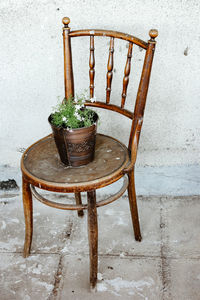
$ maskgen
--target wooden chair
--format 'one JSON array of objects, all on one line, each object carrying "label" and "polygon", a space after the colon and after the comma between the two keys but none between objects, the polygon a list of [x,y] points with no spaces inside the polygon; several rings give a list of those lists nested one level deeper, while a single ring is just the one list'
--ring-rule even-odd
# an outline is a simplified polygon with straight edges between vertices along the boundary
[{"label": "wooden chair", "polygon": [[[32,203],[32,195],[44,204],[60,209],[69,210],[78,210],[78,216],[83,216],[83,210],[87,208],[88,214],[88,227],[90,262],[90,284],[93,289],[96,285],[97,280],[98,258],[98,235],[97,208],[112,202],[117,199],[128,189],[128,194],[133,227],[136,241],[141,241],[141,236],[135,190],[134,171],[140,134],[141,130],[154,52],[156,43],[155,39],[159,33],[153,29],[149,32],[150,38],[149,42],[145,42],[133,36],[119,32],[104,30],[82,30],[70,31],[69,24],[71,19],[63,17],[64,67],[65,95],[67,99],[70,95],[74,95],[73,68],[72,64],[71,43],[71,38],[86,36],[90,37],[90,55],[89,59],[90,97],[94,96],[95,59],[94,52],[94,37],[98,36],[109,37],[110,41],[107,69],[107,75],[106,102],[97,101],[93,103],[89,101],[85,102],[87,106],[97,107],[109,110],[114,111],[127,117],[132,120],[128,147],[124,146],[120,141],[106,135],[97,134],[95,158],[93,162],[81,168],[64,168],[59,161],[52,134],[38,141],[27,149],[23,155],[21,163],[23,186],[23,200],[26,230],[25,233],[24,258],[29,255],[31,246],[33,226]],[[113,74],[113,65],[114,39],[121,39],[129,43],[126,65],[124,70],[123,85],[121,99],[121,107],[110,103],[111,86]],[[137,94],[134,112],[125,109],[125,103],[129,78],[133,44],[146,50],[141,77]],[[35,187],[52,192],[75,193],[76,204],[67,204],[57,203],[46,199],[38,193]],[[122,188],[115,194],[102,201],[96,202],[96,189],[107,186],[123,177],[124,181]],[[82,205],[81,196],[81,192],[87,192],[87,204]]]}]

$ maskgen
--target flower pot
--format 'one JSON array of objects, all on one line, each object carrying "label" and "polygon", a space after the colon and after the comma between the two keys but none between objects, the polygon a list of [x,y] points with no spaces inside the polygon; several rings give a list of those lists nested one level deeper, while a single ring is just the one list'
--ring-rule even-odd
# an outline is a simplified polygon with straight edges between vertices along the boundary
[{"label": "flower pot", "polygon": [[52,124],[51,121],[51,114],[48,119],[48,120],[50,124],[52,129],[55,142],[60,158],[61,162],[65,165],[69,165],[67,153],[63,132],[63,128],[62,127],[58,127]]},{"label": "flower pot", "polygon": [[55,141],[57,147],[61,162],[66,165],[77,167],[88,164],[90,162],[94,159],[95,146],[96,138],[96,132],[98,116],[95,112],[94,120],[94,124],[88,127],[79,128],[75,129],[70,129],[59,127],[57,127],[51,123],[51,114],[48,119],[48,120],[52,128],[53,133]]}]

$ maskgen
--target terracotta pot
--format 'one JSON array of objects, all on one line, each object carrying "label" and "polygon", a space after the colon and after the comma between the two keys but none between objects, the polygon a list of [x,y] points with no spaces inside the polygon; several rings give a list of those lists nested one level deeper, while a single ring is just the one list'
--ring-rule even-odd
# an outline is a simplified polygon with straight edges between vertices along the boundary
[{"label": "terracotta pot", "polygon": [[96,138],[96,132],[97,126],[98,116],[95,112],[94,120],[94,124],[90,126],[76,129],[68,129],[60,127],[57,127],[51,123],[51,114],[48,119],[51,126],[53,132],[54,138],[60,158],[61,162],[66,165],[77,167],[88,164],[90,162],[94,159],[95,146]]}]

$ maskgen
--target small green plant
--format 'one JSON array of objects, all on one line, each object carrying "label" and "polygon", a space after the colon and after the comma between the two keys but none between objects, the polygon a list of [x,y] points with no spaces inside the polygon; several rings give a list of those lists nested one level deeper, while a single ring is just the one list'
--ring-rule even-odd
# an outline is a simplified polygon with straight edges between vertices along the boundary
[{"label": "small green plant", "polygon": [[[57,127],[61,127],[69,129],[73,129],[92,126],[91,125],[96,121],[94,119],[96,114],[93,110],[86,108],[84,104],[87,97],[83,94],[82,95],[74,97],[70,97],[67,99],[63,99],[62,103],[60,103],[54,108],[54,112],[51,116],[51,123]],[[95,97],[89,100],[94,103],[95,99]]]}]

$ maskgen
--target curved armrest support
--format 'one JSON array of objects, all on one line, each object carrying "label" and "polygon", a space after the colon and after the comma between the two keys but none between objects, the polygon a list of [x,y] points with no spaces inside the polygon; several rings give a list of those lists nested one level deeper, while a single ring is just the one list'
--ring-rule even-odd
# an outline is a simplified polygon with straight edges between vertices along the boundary
[{"label": "curved armrest support", "polygon": [[134,168],[137,156],[137,152],[139,143],[139,139],[142,125],[143,121],[143,118],[139,118],[141,119],[137,119],[137,121],[135,129],[133,136],[133,139],[130,151],[131,150],[130,154],[131,162],[123,171],[125,174],[128,173]]}]

